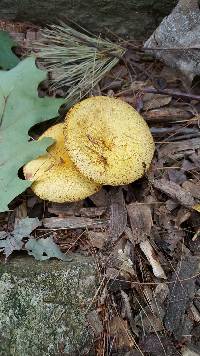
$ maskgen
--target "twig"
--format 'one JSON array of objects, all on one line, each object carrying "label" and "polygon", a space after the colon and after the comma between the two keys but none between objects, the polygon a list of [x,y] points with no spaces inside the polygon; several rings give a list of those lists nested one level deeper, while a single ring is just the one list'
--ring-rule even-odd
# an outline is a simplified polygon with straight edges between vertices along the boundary
[{"label": "twig", "polygon": [[175,97],[186,99],[188,99],[200,101],[200,95],[196,95],[188,93],[181,92],[175,91],[169,89],[165,89],[161,90],[162,89],[148,88],[144,88],[143,91],[145,93],[149,93],[165,95],[169,95]]},{"label": "twig", "polygon": [[188,51],[193,50],[200,50],[200,46],[194,46],[192,47],[180,47],[174,48],[176,47],[167,48],[157,47],[153,48],[149,47],[143,48],[145,47],[141,48],[145,51],[158,51],[156,50],[161,51],[185,51],[190,50]]}]

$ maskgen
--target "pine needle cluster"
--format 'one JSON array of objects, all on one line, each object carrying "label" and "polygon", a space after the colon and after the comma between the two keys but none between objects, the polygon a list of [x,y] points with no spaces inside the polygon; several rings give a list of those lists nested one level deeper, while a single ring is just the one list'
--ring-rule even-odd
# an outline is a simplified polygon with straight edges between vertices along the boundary
[{"label": "pine needle cluster", "polygon": [[51,74],[51,87],[55,89],[63,88],[66,98],[66,104],[68,108],[85,96],[89,94],[91,90],[95,87],[104,76],[108,72],[114,67],[123,55],[125,51],[121,46],[106,39],[91,35],[90,33],[86,34],[78,31],[63,23],[59,25],[52,25],[42,30],[42,38],[36,46],[37,56],[42,62],[44,66]]}]

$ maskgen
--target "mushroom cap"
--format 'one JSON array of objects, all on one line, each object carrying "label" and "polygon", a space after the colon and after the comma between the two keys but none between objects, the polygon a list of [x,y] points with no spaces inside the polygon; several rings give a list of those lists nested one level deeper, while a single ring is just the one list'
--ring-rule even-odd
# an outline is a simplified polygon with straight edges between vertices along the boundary
[{"label": "mushroom cap", "polygon": [[118,185],[127,184],[136,180],[143,176],[151,164],[155,148],[154,142],[151,133],[147,124],[140,114],[128,104],[119,99],[99,96],[86,99],[77,104],[68,112],[65,122],[64,135],[66,139],[65,144],[71,158],[80,171],[86,176],[92,179],[99,184]]},{"label": "mushroom cap", "polygon": [[46,131],[39,139],[40,140],[44,137],[52,137],[56,142],[48,148],[47,153],[27,163],[23,169],[25,178],[33,182],[31,187],[35,194],[42,199],[60,203],[68,201],[69,202],[83,199],[96,192],[100,189],[100,185],[83,176],[75,166],[71,160],[65,148],[63,132],[63,124],[57,124]]}]

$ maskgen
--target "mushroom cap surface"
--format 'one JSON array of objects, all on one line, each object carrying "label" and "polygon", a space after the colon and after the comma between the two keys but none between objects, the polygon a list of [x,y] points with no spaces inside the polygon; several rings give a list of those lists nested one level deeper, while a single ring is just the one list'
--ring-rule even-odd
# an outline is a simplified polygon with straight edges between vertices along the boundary
[{"label": "mushroom cap surface", "polygon": [[63,124],[57,124],[47,130],[39,139],[40,140],[44,137],[52,137],[56,142],[48,148],[47,153],[27,163],[23,169],[25,178],[33,182],[31,187],[36,195],[45,200],[62,203],[63,202],[69,202],[83,199],[96,192],[100,189],[100,185],[83,176],[75,166],[71,160],[65,148],[63,132]]},{"label": "mushroom cap surface", "polygon": [[119,99],[100,96],[86,99],[75,105],[68,113],[66,117],[64,130],[65,142],[66,147],[72,160],[82,173],[96,182],[100,184],[117,185],[127,184],[136,180],[142,177],[150,166],[153,156],[155,148],[154,142],[151,133],[147,124],[140,114],[128,104]]}]

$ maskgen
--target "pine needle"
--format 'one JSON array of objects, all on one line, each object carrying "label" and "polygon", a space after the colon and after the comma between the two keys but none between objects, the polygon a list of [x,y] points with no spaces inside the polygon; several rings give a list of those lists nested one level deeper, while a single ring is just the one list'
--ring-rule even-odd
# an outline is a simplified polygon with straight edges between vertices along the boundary
[{"label": "pine needle", "polygon": [[104,76],[108,72],[117,64],[119,60],[125,53],[125,49],[114,43],[108,40],[103,39],[99,37],[87,35],[83,33],[79,32],[65,24],[61,23],[60,25],[52,25],[42,30],[42,37],[41,41],[37,43],[35,49],[37,52],[37,56],[44,66],[51,74],[51,87],[54,89],[63,89],[66,96],[66,105],[68,108],[85,96],[89,94],[91,90],[95,87]]}]

